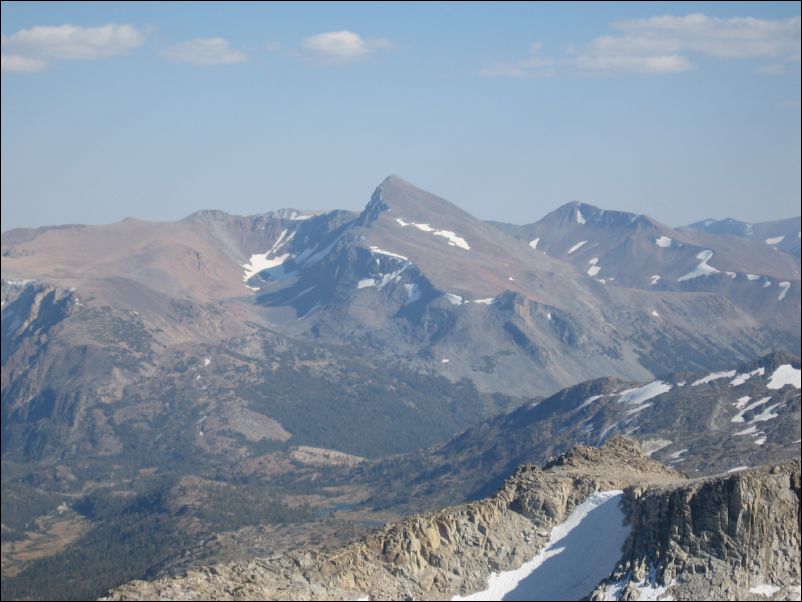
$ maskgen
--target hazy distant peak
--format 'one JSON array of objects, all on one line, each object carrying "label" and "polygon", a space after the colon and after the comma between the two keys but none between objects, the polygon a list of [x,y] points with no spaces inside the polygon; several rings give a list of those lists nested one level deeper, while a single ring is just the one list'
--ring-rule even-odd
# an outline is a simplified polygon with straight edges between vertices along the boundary
[{"label": "hazy distant peak", "polygon": [[577,225],[635,228],[645,226],[652,226],[660,230],[663,226],[648,216],[629,212],[603,209],[593,205],[575,201],[563,205],[546,216],[542,221],[553,225],[568,226],[572,224]]},{"label": "hazy distant peak", "polygon": [[374,191],[369,202],[362,214],[361,220],[363,224],[375,220],[382,211],[392,211],[394,217],[408,220],[425,222],[442,220],[443,217],[464,219],[468,218],[473,220],[474,218],[451,202],[424,190],[396,175],[390,175],[383,180]]}]

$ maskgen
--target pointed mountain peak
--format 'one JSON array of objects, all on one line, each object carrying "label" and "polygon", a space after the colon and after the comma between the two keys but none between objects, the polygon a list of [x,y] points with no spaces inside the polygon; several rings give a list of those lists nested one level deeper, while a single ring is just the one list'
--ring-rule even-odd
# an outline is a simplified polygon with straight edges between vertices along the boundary
[{"label": "pointed mountain peak", "polygon": [[575,201],[565,204],[547,215],[541,221],[553,225],[568,226],[572,224],[601,226],[606,227],[624,227],[628,228],[647,227],[651,226],[660,229],[668,228],[655,220],[643,214],[637,214],[629,212],[603,209],[590,204]]},{"label": "pointed mountain peak", "polygon": [[573,201],[558,208],[555,212],[563,218],[571,221],[575,221],[580,224],[585,224],[589,218],[604,214],[604,210],[589,204]]},{"label": "pointed mountain peak", "polygon": [[444,218],[452,220],[457,219],[474,218],[460,208],[446,200],[422,189],[396,175],[390,175],[384,179],[374,191],[360,219],[363,225],[376,219],[383,211],[393,211],[393,217],[416,222],[427,222]]}]

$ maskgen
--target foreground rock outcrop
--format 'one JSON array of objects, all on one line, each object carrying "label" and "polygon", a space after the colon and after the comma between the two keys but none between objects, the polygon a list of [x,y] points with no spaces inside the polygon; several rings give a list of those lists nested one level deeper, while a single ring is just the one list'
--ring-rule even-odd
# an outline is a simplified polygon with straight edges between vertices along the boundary
[{"label": "foreground rock outcrop", "polygon": [[175,599],[274,599],[278,600],[391,599],[447,599],[485,589],[490,572],[513,570],[536,555],[548,541],[552,529],[594,492],[624,489],[623,512],[632,528],[615,571],[590,594],[595,599],[640,599],[645,591],[681,599],[768,599],[758,592],[793,597],[800,579],[799,525],[800,461],[692,481],[645,456],[637,442],[616,437],[600,448],[579,446],[541,467],[522,465],[495,495],[486,499],[408,518],[399,523],[381,527],[362,540],[332,552],[302,551],[267,559],[213,566],[149,582],[135,581],[111,591],[106,600]]},{"label": "foreground rock outcrop", "polygon": [[692,481],[680,487],[650,486],[625,490],[623,505],[631,525],[631,531],[614,574],[594,591],[591,600],[611,599],[632,600],[643,599],[643,588],[656,591],[665,587],[676,600],[791,600],[800,598],[800,461],[796,460],[779,465],[754,469]]}]

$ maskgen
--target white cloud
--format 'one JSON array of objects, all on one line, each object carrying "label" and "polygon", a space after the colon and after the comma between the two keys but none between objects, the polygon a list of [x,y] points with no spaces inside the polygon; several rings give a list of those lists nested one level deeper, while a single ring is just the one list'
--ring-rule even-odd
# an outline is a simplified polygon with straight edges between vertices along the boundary
[{"label": "white cloud", "polygon": [[789,57],[800,52],[800,16],[782,20],[771,20],[749,17],[719,18],[695,13],[682,16],[666,15],[620,22],[615,26],[625,32],[623,36],[606,38],[620,48],[643,52],[670,53],[684,51],[692,51],[719,58],[734,58]]},{"label": "white cloud", "polygon": [[128,53],[139,47],[144,42],[144,34],[130,25],[125,24],[121,25],[111,23],[97,27],[83,27],[70,25],[52,26],[37,26],[19,31],[9,36],[2,36],[2,46],[25,55],[42,60],[46,59],[67,60],[87,60],[107,58]]},{"label": "white cloud", "polygon": [[780,75],[786,72],[784,65],[777,63],[762,66],[756,69],[756,72],[760,74],[773,75]]},{"label": "white cloud", "polygon": [[42,71],[48,64],[44,61],[39,59],[31,58],[13,54],[2,54],[1,58],[2,66],[2,72],[25,72],[29,73]]},{"label": "white cloud", "polygon": [[364,39],[354,32],[343,30],[334,32],[327,32],[307,37],[302,41],[301,49],[305,55],[326,62],[342,63],[357,60],[363,58],[377,50],[391,48],[392,44],[387,38]]},{"label": "white cloud", "polygon": [[225,39],[220,37],[200,38],[189,40],[166,49],[162,54],[167,59],[176,62],[185,62],[200,65],[215,65],[239,63],[246,62],[249,58],[247,54],[241,51],[233,49]]},{"label": "white cloud", "polygon": [[766,20],[749,17],[724,19],[696,13],[683,16],[666,15],[617,23],[615,27],[624,33],[617,35],[606,35],[594,39],[571,60],[571,64],[582,70],[609,72],[671,73],[690,69],[694,66],[684,53],[694,53],[722,59],[774,58],[790,60],[800,49],[800,18],[796,17],[784,20]]},{"label": "white cloud", "polygon": [[[800,61],[800,17],[773,20],[748,17],[721,18],[695,13],[682,16],[667,15],[623,21],[613,25],[621,33],[601,36],[576,49],[572,49],[562,58],[549,59],[538,55],[541,47],[539,43],[533,44],[530,58],[510,63],[497,63],[478,72],[482,76],[530,77],[554,71],[543,67],[557,67],[593,74],[639,73],[644,74],[661,74],[682,72],[695,68],[689,54],[703,55],[719,59],[773,59],[777,61]],[[785,70],[780,62],[757,69],[759,73],[779,74]]]}]

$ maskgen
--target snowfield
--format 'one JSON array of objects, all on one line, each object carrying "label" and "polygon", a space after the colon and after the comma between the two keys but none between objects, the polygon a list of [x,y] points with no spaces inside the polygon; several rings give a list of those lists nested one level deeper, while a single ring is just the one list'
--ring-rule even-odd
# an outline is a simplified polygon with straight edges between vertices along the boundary
[{"label": "snowfield", "polygon": [[606,578],[614,568],[621,554],[621,548],[629,532],[629,528],[623,525],[624,516],[619,506],[623,491],[596,492],[574,509],[565,521],[552,529],[550,538],[545,548],[533,559],[515,570],[491,574],[486,590],[464,597],[455,596],[452,600],[578,600],[588,595],[600,581]]},{"label": "snowfield", "polygon": [[790,385],[798,389],[802,387],[802,373],[799,369],[795,368],[789,364],[785,364],[780,366],[775,370],[770,378],[767,388],[772,389],[779,389],[786,385]]}]

